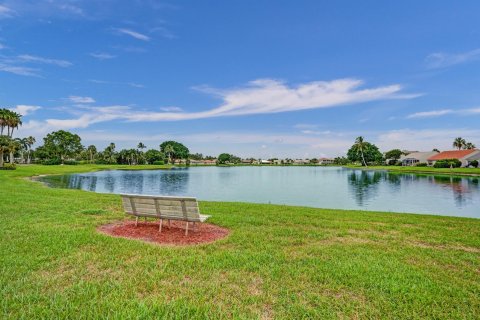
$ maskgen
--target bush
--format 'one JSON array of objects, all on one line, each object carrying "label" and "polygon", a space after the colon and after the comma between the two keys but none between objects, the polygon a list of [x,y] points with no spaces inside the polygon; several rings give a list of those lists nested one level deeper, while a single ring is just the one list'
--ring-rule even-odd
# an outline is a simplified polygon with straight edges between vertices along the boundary
[{"label": "bush", "polygon": [[457,159],[444,159],[446,160],[441,160],[437,161],[434,165],[435,168],[451,168],[449,167],[457,168],[461,166],[461,161],[460,161]]},{"label": "bush", "polygon": [[160,161],[155,161],[151,164],[156,165],[164,165],[165,164],[164,161],[158,160]]},{"label": "bush", "polygon": [[68,160],[64,161],[64,164],[67,165],[78,165],[79,163],[78,161],[72,160]]},{"label": "bush", "polygon": [[6,163],[2,166],[4,167],[0,167],[0,170],[16,170],[16,165],[13,163]]},{"label": "bush", "polygon": [[418,163],[417,162],[416,167],[426,167],[429,165],[426,163]]},{"label": "bush", "polygon": [[478,160],[474,160],[470,162],[470,166],[475,167],[473,168],[478,168],[479,164],[479,161]]},{"label": "bush", "polygon": [[54,159],[46,159],[41,162],[41,164],[46,165],[57,165],[61,164],[61,160],[57,158],[52,158]]}]

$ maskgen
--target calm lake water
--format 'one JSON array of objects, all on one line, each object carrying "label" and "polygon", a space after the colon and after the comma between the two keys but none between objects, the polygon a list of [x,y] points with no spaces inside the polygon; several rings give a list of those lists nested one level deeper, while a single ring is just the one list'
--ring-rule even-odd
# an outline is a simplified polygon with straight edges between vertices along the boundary
[{"label": "calm lake water", "polygon": [[53,187],[73,188],[105,193],[128,193],[137,194],[194,196],[201,200],[249,202],[294,205],[329,208],[419,213],[480,218],[480,177],[457,177],[409,174],[394,174],[381,171],[367,171],[333,167],[192,167],[172,170],[151,170],[133,171],[115,170],[59,176],[47,176],[39,179]]}]

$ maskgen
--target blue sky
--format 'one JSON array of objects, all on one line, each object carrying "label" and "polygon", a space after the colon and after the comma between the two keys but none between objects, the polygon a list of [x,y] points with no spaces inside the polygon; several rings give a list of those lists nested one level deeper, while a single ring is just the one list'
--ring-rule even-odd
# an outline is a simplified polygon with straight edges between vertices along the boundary
[{"label": "blue sky", "polygon": [[49,131],[64,129],[79,133],[85,144],[96,144],[100,149],[112,141],[119,147],[133,147],[140,141],[153,148],[166,139],[174,139],[184,143],[194,152],[215,155],[221,152],[229,152],[245,157],[314,157],[343,155],[359,134],[379,145],[383,151],[393,148],[415,150],[448,149],[457,135],[480,145],[480,24],[478,17],[480,2],[413,1],[159,1],[6,0],[0,3],[0,105],[12,108],[24,114],[24,123],[17,136],[35,135],[39,141]]}]

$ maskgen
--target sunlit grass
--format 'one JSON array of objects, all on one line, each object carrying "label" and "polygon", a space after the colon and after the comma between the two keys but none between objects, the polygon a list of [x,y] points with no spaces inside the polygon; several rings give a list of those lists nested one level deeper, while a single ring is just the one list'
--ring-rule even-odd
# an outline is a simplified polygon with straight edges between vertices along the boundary
[{"label": "sunlit grass", "polygon": [[96,232],[96,226],[124,218],[119,196],[74,190],[52,189],[23,178],[43,174],[59,174],[112,168],[108,166],[20,166],[17,171],[0,172],[0,318],[144,318],[284,318],[288,319],[309,318],[406,318],[465,319],[478,317],[480,307],[480,220],[434,216],[349,211],[240,203],[201,202],[201,211],[212,215],[211,222],[229,228],[232,235],[213,244],[189,247],[162,247],[142,242],[110,237]]}]

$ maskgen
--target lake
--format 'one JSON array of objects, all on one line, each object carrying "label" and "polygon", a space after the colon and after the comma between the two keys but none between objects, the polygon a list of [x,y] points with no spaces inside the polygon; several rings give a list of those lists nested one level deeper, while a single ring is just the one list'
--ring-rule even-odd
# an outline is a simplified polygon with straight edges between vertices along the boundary
[{"label": "lake", "polygon": [[385,171],[368,171],[335,167],[284,167],[246,166],[244,167],[200,167],[180,168],[169,170],[113,170],[58,176],[50,176],[40,177],[41,181],[52,187],[72,188],[105,193],[124,193],[137,194],[194,196],[201,200],[265,203],[306,206],[322,208],[351,209],[431,214],[480,218],[480,177],[461,177],[389,173]]}]

